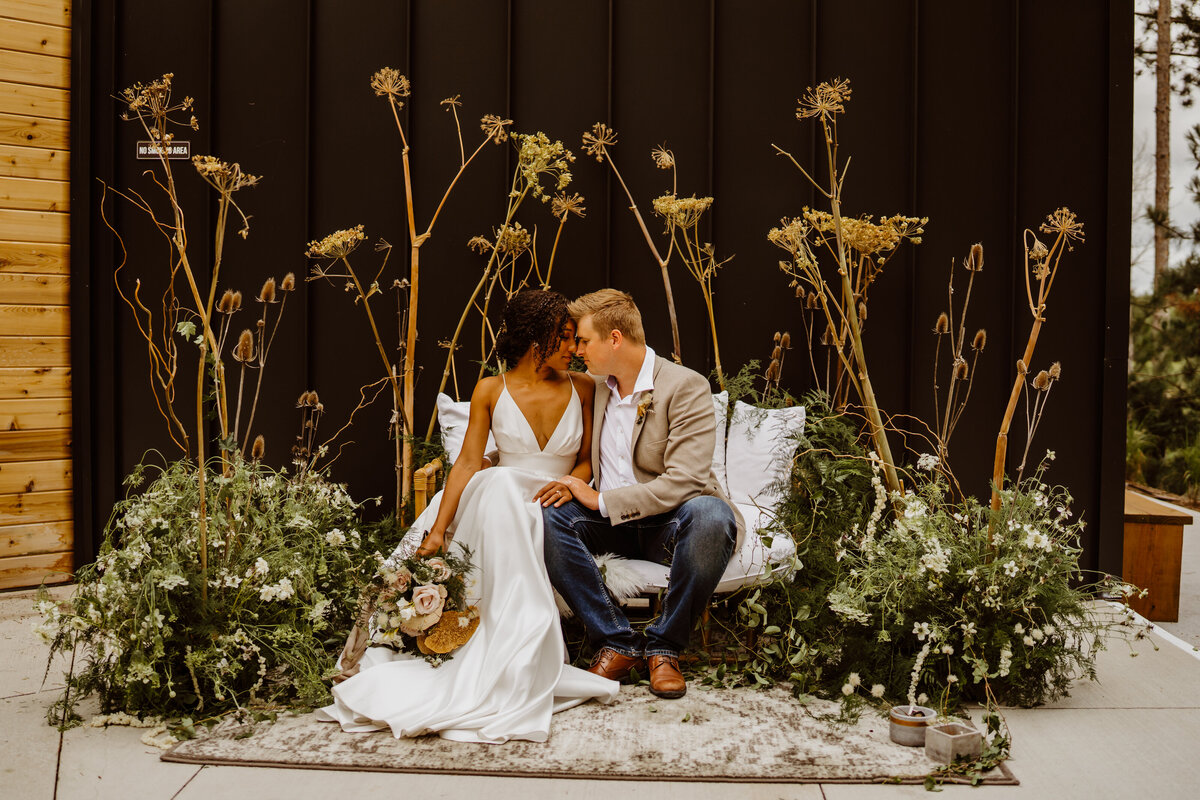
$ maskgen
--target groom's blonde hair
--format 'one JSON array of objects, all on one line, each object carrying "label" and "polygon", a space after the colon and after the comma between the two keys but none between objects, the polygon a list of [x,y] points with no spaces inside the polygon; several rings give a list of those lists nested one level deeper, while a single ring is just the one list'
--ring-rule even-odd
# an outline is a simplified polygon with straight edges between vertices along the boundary
[{"label": "groom's blonde hair", "polygon": [[645,337],[640,312],[629,294],[616,289],[606,288],[582,296],[570,303],[568,310],[573,319],[577,322],[586,316],[591,316],[593,325],[598,332],[605,336],[613,330],[620,331],[624,338],[635,344],[645,344]]}]

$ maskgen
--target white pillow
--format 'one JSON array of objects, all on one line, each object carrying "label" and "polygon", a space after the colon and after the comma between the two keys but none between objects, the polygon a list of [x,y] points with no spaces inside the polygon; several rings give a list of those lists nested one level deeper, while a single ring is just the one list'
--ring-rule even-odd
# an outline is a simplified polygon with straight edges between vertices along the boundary
[{"label": "white pillow", "polygon": [[715,443],[712,462],[712,468],[723,491],[728,496],[729,490],[726,466],[726,441],[728,398],[728,390],[712,395],[716,427]]},{"label": "white pillow", "polygon": [[[437,400],[438,420],[444,447],[448,459],[451,464],[457,460],[464,441],[469,419],[470,401],[455,401],[445,393],[438,393]],[[489,453],[497,449],[495,441],[490,431],[484,453]]]},{"label": "white pillow", "polygon": [[789,474],[795,446],[794,437],[803,431],[806,411],[802,405],[779,409],[759,409],[738,401],[729,428],[726,463],[730,499],[735,503],[751,505],[772,512],[781,499],[776,484],[781,483]]}]

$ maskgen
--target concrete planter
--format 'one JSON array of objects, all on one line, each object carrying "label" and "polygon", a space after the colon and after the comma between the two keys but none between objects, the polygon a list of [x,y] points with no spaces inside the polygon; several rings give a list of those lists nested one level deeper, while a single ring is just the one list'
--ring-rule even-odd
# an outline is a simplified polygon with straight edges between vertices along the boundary
[{"label": "concrete planter", "polygon": [[925,732],[925,753],[931,760],[941,763],[951,763],[957,759],[974,760],[982,753],[982,734],[971,726],[956,722],[947,722],[928,726]]},{"label": "concrete planter", "polygon": [[890,737],[893,742],[903,745],[916,747],[923,746],[926,740],[926,726],[934,722],[937,717],[937,712],[932,708],[917,706],[904,705],[892,707],[890,714]]}]

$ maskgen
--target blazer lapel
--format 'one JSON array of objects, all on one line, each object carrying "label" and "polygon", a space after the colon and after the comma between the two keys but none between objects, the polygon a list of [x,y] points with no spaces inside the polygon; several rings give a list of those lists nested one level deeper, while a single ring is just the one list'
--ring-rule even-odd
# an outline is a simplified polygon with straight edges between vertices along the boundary
[{"label": "blazer lapel", "polygon": [[600,456],[600,437],[604,418],[607,407],[610,391],[605,377],[597,380],[593,408],[593,426],[591,446],[593,478],[595,482],[595,486],[599,488]]},{"label": "blazer lapel", "polygon": [[[638,441],[642,432],[647,414],[636,415],[631,438],[630,449],[631,455],[635,452]],[[659,383],[659,374],[661,367],[662,357],[656,357],[653,372],[653,381],[656,388],[651,390],[652,398],[653,403],[653,395]]]}]

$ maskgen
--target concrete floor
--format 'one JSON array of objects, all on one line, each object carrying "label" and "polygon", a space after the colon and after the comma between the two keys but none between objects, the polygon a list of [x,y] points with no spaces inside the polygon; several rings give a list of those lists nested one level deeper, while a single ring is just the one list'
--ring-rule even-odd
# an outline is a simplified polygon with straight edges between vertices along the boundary
[{"label": "concrete floor", "polygon": [[[57,663],[43,686],[47,648],[32,634],[31,592],[0,594],[0,799],[138,798],[142,800],[209,800],[213,797],[299,800],[396,795],[438,799],[532,800],[536,798],[608,798],[616,794],[652,796],[659,800],[705,800],[734,797],[749,800],[844,800],[927,796],[920,786],[632,782],[411,775],[233,767],[200,767],[158,761],[159,751],[140,742],[143,730],[79,727],[61,734],[45,723],[46,708],[59,695],[65,663]],[[1200,790],[1200,652],[1184,644],[1200,645],[1200,538],[1195,523],[1186,530],[1180,623],[1161,625],[1166,634],[1133,650],[1117,641],[1098,660],[1099,681],[1077,684],[1070,698],[1049,707],[1004,711],[1014,740],[1010,767],[1022,784],[1016,787],[945,787],[948,795],[961,796],[978,791],[990,796],[1103,800],[1110,798],[1196,798]]]}]

